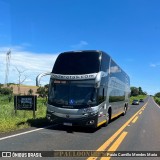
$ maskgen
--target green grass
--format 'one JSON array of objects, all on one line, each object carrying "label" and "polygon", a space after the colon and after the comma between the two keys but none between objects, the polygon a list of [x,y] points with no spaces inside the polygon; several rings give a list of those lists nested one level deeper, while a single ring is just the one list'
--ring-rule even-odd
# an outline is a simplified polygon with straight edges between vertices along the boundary
[{"label": "green grass", "polygon": [[130,105],[134,99],[141,100],[139,99],[144,99],[148,96],[146,95],[141,95],[137,96],[134,96],[130,97]]},{"label": "green grass", "polygon": [[155,102],[159,105],[160,105],[160,98],[156,97],[154,97]]},{"label": "green grass", "polygon": [[8,97],[6,96],[1,96],[0,94],[0,133],[4,132],[8,132],[20,129],[27,128],[31,126],[40,127],[46,124],[47,123],[46,116],[46,105],[44,104],[44,100],[38,98],[37,103],[36,119],[33,119],[33,111],[24,111],[19,110],[17,111],[17,115],[15,115],[14,106],[13,98],[12,100],[9,104],[8,99]]}]

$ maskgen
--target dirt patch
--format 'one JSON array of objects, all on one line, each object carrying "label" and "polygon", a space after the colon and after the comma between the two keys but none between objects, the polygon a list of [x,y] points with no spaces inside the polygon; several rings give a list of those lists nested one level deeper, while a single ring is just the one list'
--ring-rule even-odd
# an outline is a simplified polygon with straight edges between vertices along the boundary
[{"label": "dirt patch", "polygon": [[[33,95],[38,95],[36,94],[38,87],[37,86],[33,86],[21,85],[20,88],[20,93],[23,95],[28,95],[28,92],[31,88],[33,91]],[[12,88],[13,86],[13,92],[14,94],[18,94],[18,86],[16,85],[11,85]]]}]

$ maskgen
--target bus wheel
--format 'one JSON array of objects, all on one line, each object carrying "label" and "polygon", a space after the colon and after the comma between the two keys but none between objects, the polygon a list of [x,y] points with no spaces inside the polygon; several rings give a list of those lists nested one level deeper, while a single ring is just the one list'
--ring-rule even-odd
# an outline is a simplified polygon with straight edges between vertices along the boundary
[{"label": "bus wheel", "polygon": [[109,113],[107,113],[106,118],[106,122],[104,124],[105,128],[109,123],[110,116]]},{"label": "bus wheel", "polygon": [[122,115],[124,115],[122,116],[126,115],[127,110],[127,106],[125,104],[124,110]]}]

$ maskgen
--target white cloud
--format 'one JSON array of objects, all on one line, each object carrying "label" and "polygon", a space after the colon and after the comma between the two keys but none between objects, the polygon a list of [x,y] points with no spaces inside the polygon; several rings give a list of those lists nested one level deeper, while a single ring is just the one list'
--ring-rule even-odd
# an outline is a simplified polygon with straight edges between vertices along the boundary
[{"label": "white cloud", "polygon": [[[51,72],[56,58],[58,54],[56,53],[51,54],[47,53],[37,53],[26,51],[25,50],[23,47],[19,46],[16,46],[12,47],[0,47],[0,83],[4,83],[5,79],[6,61],[6,54],[9,49],[11,49],[11,55],[9,71],[8,82],[10,82],[17,83],[18,75],[18,71],[17,73],[16,67],[21,71],[25,71],[21,74],[23,75],[27,75],[27,78],[24,84],[35,85],[35,80],[37,75],[43,72]],[[48,83],[48,80],[42,83],[44,84]]]},{"label": "white cloud", "polygon": [[151,62],[150,67],[156,67],[160,66],[160,63],[152,63]]},{"label": "white cloud", "polygon": [[88,42],[81,40],[83,41],[81,41],[77,44],[70,46],[74,49],[80,49],[88,45]]},{"label": "white cloud", "polygon": [[24,80],[27,82],[33,82],[33,80],[28,78],[29,79]]},{"label": "white cloud", "polygon": [[150,67],[156,67],[156,65],[154,64],[150,64]]}]

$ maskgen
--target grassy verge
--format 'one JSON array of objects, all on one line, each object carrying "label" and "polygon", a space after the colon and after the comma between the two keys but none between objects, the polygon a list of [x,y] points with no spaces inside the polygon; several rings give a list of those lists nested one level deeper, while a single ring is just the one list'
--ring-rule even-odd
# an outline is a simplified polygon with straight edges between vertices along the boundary
[{"label": "grassy verge", "polygon": [[148,96],[146,95],[137,95],[139,96],[134,96],[130,97],[130,105],[134,99],[141,100],[139,99],[144,99]]},{"label": "grassy verge", "polygon": [[155,102],[159,105],[160,105],[160,98],[156,97],[154,97]]},{"label": "grassy verge", "polygon": [[46,113],[46,106],[44,103],[43,99],[39,99],[38,97],[37,104],[36,119],[33,119],[33,112],[31,111],[22,111],[18,110],[17,113],[17,117],[15,114],[14,108],[14,104],[13,99],[9,104],[8,100],[8,97],[2,96],[4,97],[0,97],[0,133],[14,131],[12,130],[16,130],[30,127],[31,126],[40,127],[46,124],[47,122],[46,117],[45,119]]}]

